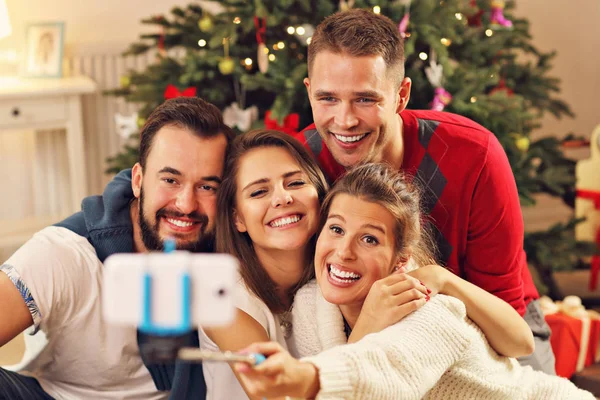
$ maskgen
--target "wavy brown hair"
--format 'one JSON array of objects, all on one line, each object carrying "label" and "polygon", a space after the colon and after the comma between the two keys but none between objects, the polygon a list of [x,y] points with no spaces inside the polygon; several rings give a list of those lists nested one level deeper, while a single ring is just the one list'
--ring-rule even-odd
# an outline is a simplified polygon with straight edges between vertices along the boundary
[{"label": "wavy brown hair", "polygon": [[[278,313],[286,310],[276,291],[277,287],[257,258],[251,239],[247,232],[238,232],[235,223],[236,197],[238,172],[241,158],[251,150],[258,148],[278,147],[287,150],[306,174],[310,182],[317,189],[319,204],[323,201],[328,188],[326,179],[312,156],[299,141],[282,132],[270,130],[255,130],[239,136],[232,142],[224,171],[224,179],[220,186],[217,201],[216,240],[216,248],[217,252],[232,254],[238,258],[241,264],[240,273],[249,289],[265,302],[271,311]],[[306,268],[299,282],[288,293],[291,299],[298,289],[314,277],[314,269],[313,264],[316,232],[307,245]]]},{"label": "wavy brown hair", "polygon": [[417,186],[410,183],[407,176],[388,165],[383,163],[368,163],[356,167],[340,178],[326,196],[321,208],[321,215],[320,232],[326,223],[332,202],[340,194],[347,194],[382,206],[395,217],[394,231],[396,256],[403,259],[413,258],[417,265],[421,266],[436,263],[434,256],[435,246],[431,236],[427,230],[423,228],[422,214],[420,206],[420,191]]}]

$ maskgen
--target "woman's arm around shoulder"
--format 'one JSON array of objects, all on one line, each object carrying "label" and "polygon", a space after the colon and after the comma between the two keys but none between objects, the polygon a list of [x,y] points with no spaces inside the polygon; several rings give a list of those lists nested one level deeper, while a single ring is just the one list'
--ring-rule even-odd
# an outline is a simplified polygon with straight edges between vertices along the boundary
[{"label": "woman's arm around shoulder", "polygon": [[461,300],[465,304],[468,317],[475,322],[484,333],[493,349],[501,355],[515,358],[531,354],[534,350],[534,342],[531,330],[523,318],[517,313],[513,307],[498,297],[459,277],[444,268],[437,265],[428,265],[409,272],[414,277],[422,281],[434,294],[438,292]]}]

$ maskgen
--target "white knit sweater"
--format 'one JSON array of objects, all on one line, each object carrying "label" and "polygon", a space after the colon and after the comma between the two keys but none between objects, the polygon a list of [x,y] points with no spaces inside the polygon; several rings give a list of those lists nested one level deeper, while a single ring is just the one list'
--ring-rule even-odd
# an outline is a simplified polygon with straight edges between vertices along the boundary
[{"label": "white knit sweater", "polygon": [[519,399],[538,400],[596,400],[591,393],[578,389],[567,379],[547,375],[519,365],[515,359],[499,356],[489,345],[481,330],[467,317],[464,303],[454,298],[443,295],[434,296],[427,304],[398,323],[378,333],[368,335],[355,344],[346,344],[342,314],[337,306],[326,302],[314,280],[301,289],[295,296],[293,314],[294,355],[318,366],[321,388],[317,399],[391,399],[514,400]]}]

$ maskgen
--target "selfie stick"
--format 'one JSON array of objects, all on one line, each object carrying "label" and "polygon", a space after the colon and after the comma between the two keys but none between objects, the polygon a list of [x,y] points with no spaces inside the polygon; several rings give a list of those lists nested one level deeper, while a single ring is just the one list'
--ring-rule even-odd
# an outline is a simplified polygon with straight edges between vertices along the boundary
[{"label": "selfie stick", "polygon": [[[149,335],[164,336],[174,336],[183,335],[193,330],[192,329],[191,312],[190,308],[191,302],[191,278],[189,272],[182,273],[181,282],[181,310],[182,314],[178,325],[167,327],[154,324],[152,320],[152,295],[153,277],[147,270],[142,277],[142,320],[138,328],[142,332]],[[174,239],[170,238],[165,240],[164,247],[164,253],[170,253],[176,250],[176,243]]]},{"label": "selfie stick", "polygon": [[266,360],[265,356],[257,353],[247,354],[243,354],[226,351],[222,352],[207,351],[196,348],[185,347],[187,348],[181,348],[178,353],[178,358],[185,361],[213,361],[236,362],[243,362],[248,364],[251,366],[257,366]]}]

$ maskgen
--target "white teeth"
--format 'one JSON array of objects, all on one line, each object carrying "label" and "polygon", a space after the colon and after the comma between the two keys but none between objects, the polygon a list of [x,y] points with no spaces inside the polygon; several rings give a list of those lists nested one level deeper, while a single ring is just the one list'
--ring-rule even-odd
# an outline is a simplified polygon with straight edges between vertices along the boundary
[{"label": "white teeth", "polygon": [[361,275],[352,272],[346,271],[342,271],[332,265],[330,265],[330,272],[329,270],[330,275],[335,281],[343,283],[349,283],[361,278]]},{"label": "white teeth", "polygon": [[346,143],[350,143],[358,141],[365,137],[367,134],[360,135],[354,136],[345,136],[334,134],[335,137],[339,140]]},{"label": "white teeth", "polygon": [[181,227],[189,227],[193,225],[195,223],[191,222],[182,221],[180,220],[167,218],[167,221],[172,224]]},{"label": "white teeth", "polygon": [[298,215],[294,216],[277,219],[269,224],[273,227],[280,227],[294,223],[299,221],[302,218]]}]

